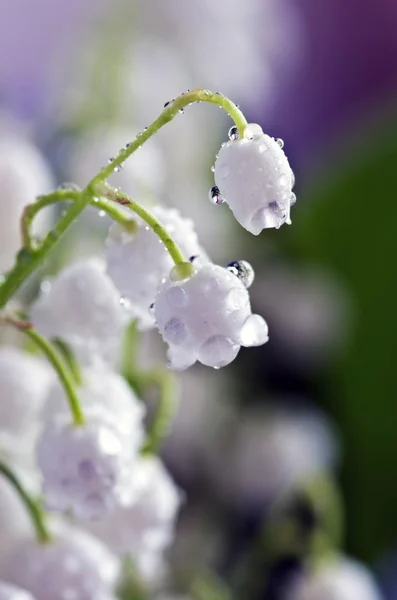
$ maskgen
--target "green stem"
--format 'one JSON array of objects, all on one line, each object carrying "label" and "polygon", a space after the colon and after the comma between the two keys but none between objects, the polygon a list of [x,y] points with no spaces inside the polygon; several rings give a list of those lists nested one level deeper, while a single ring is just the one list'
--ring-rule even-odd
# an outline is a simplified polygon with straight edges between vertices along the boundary
[{"label": "green stem", "polygon": [[182,252],[160,221],[148,210],[136,201],[131,198],[126,194],[104,183],[100,184],[101,193],[110,199],[130,209],[143,219],[164,244],[175,264],[181,267],[181,276],[189,276],[194,270],[193,265],[186,260]]},{"label": "green stem", "polygon": [[31,273],[36,269],[75,220],[83,211],[90,201],[90,195],[82,195],[80,199],[75,201],[60,219],[51,231],[47,234],[39,248],[35,250],[23,248],[18,253],[14,267],[8,272],[0,288],[0,308],[3,308],[13,294],[24,282]]},{"label": "green stem", "polygon": [[67,343],[63,340],[59,338],[52,339],[54,345],[61,354],[68,367],[70,371],[73,376],[75,382],[78,386],[82,385],[83,381],[81,370],[79,363],[76,358],[72,350]]},{"label": "green stem", "polygon": [[27,492],[17,477],[10,468],[1,461],[0,462],[0,472],[12,485],[16,490],[30,515],[34,527],[36,532],[37,541],[41,544],[47,543],[51,541],[51,537],[45,523],[45,519],[44,514],[39,505]]},{"label": "green stem", "polygon": [[55,347],[44,337],[31,327],[26,327],[21,329],[37,346],[45,355],[53,367],[57,374],[61,384],[65,392],[73,419],[73,424],[76,426],[84,425],[85,421],[73,378],[64,364]]},{"label": "green stem", "polygon": [[162,369],[155,369],[146,374],[148,381],[158,386],[159,390],[158,404],[155,415],[149,429],[146,439],[140,453],[146,455],[157,454],[163,440],[169,431],[170,422],[174,414],[176,393],[176,381],[173,375],[169,371]]},{"label": "green stem", "polygon": [[[62,201],[78,201],[82,199],[83,193],[80,191],[69,189],[60,189],[43,196],[38,197],[35,202],[26,206],[21,221],[21,230],[23,245],[25,248],[33,252],[39,250],[39,248],[35,248],[32,240],[31,231],[32,223],[36,215],[44,208]],[[118,205],[111,202],[106,198],[90,197],[89,204],[105,212],[114,220],[130,231],[133,231],[136,226],[135,221],[130,218]]]},{"label": "green stem", "polygon": [[162,127],[169,122],[180,112],[187,106],[196,102],[205,102],[215,104],[224,109],[234,121],[242,138],[247,122],[243,114],[235,104],[223,95],[219,93],[214,93],[206,89],[196,88],[185,93],[168,103],[158,118],[132,141],[129,145],[120,151],[117,157],[112,160],[107,166],[103,168],[97,176],[92,179],[89,185],[93,187],[99,183],[104,181],[130,156]]}]

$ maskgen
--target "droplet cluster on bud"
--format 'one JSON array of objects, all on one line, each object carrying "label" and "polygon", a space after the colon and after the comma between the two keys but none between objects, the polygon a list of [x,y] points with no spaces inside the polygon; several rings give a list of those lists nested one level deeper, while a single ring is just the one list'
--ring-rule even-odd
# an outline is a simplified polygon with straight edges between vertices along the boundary
[{"label": "droplet cluster on bud", "polygon": [[172,281],[169,277],[160,285],[155,302],[155,313],[157,325],[164,340],[169,346],[168,354],[171,368],[178,370],[186,369],[197,361],[205,365],[217,368],[225,366],[234,360],[237,355],[241,345],[248,346],[262,345],[268,338],[268,328],[261,316],[252,314],[247,289],[237,276],[227,269],[210,263],[198,265],[194,274],[183,281]]},{"label": "droplet cluster on bud", "polygon": [[296,199],[292,193],[293,181],[293,174],[281,145],[278,141],[264,133],[258,124],[250,124],[245,127],[244,136],[241,140],[235,134],[229,135],[230,141],[222,145],[215,163],[215,183],[220,193],[233,212],[235,217],[245,229],[257,236],[264,228],[278,228],[284,223],[290,223],[290,207]]}]

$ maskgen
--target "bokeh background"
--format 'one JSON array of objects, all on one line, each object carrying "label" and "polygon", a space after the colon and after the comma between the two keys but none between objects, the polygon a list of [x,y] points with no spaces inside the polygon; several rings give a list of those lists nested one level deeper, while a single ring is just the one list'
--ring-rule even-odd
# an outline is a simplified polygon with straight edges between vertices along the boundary
[{"label": "bokeh background", "polygon": [[[213,206],[206,200],[214,177],[210,168],[230,125],[227,117],[213,106],[192,106],[162,131],[115,176],[116,183],[142,200],[156,198],[193,218],[202,242],[216,263],[245,258],[255,266],[256,279],[252,289],[253,308],[268,320],[271,341],[264,347],[241,352],[237,362],[219,372],[197,368],[181,376],[180,409],[164,449],[165,460],[187,497],[170,557],[177,581],[202,568],[210,568],[236,586],[254,586],[247,597],[277,599],[280,574],[293,569],[301,550],[284,546],[274,561],[255,550],[280,498],[300,489],[293,521],[304,524],[302,537],[328,525],[345,552],[372,567],[388,600],[397,599],[397,559],[394,554],[397,543],[397,393],[396,372],[397,350],[397,200],[396,196],[397,142],[397,3],[393,0],[184,0],[71,0],[61,3],[44,0],[2,0],[0,26],[0,135],[4,138],[11,131],[30,139],[42,153],[56,185],[66,180],[83,185],[117,150],[158,115],[164,103],[190,88],[204,87],[223,92],[239,104],[250,122],[259,122],[267,133],[281,139],[295,173],[298,201],[292,213],[292,226],[266,232],[254,239],[232,220],[227,208]],[[92,210],[79,223],[44,270],[50,273],[78,255],[99,251],[109,222]],[[142,359],[149,362],[162,353],[151,337],[142,341]],[[315,476],[327,483],[325,497],[306,485]],[[338,510],[332,480],[340,492],[343,517],[326,520]]]}]

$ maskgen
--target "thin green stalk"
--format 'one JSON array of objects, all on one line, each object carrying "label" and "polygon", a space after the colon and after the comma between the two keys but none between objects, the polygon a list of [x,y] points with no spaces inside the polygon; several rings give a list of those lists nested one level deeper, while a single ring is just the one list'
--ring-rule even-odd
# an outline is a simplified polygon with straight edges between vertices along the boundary
[{"label": "thin green stalk", "polygon": [[92,179],[89,185],[95,187],[98,183],[103,182],[119,167],[121,167],[125,160],[157,132],[162,127],[169,122],[188,105],[197,102],[205,102],[217,105],[225,110],[233,120],[238,129],[241,138],[247,123],[243,114],[239,109],[237,105],[220,93],[214,93],[209,90],[200,88],[196,88],[181,95],[168,103],[158,118],[132,141],[130,144],[120,151],[117,157],[110,161],[108,165],[102,169],[98,175]]},{"label": "thin green stalk", "polygon": [[64,363],[55,346],[48,340],[34,329],[32,324],[17,317],[5,314],[1,316],[1,321],[11,325],[26,335],[46,357],[56,372],[66,395],[73,419],[74,426],[80,426],[84,424],[85,420],[76,390],[75,382],[71,373],[68,368]]},{"label": "thin green stalk", "polygon": [[29,514],[36,532],[37,541],[42,545],[51,541],[51,536],[46,526],[44,514],[40,507],[39,503],[32,498],[24,488],[18,478],[9,467],[0,460],[0,472],[12,485],[19,495]]},{"label": "thin green stalk", "polygon": [[76,389],[75,383],[71,374],[63,362],[59,354],[53,344],[31,327],[28,327],[21,329],[37,346],[45,355],[53,367],[57,374],[61,384],[65,392],[69,405],[73,420],[73,424],[76,426],[80,426],[84,424],[85,420]]},{"label": "thin green stalk", "polygon": [[[36,215],[44,208],[62,201],[80,201],[83,195],[81,191],[69,189],[60,189],[43,196],[38,197],[35,202],[26,206],[21,221],[21,230],[23,246],[30,251],[36,251],[40,248],[34,247],[31,231],[33,221]],[[89,204],[105,212],[114,220],[119,223],[129,231],[133,231],[136,227],[135,221],[128,216],[118,205],[110,201],[106,198],[94,197],[89,197]]]},{"label": "thin green stalk", "polygon": [[146,455],[157,454],[164,438],[169,431],[170,422],[174,414],[175,406],[175,401],[177,393],[176,386],[176,380],[172,373],[164,369],[151,370],[146,376],[150,381],[158,386],[159,390],[158,404],[155,415],[149,429],[146,439],[140,453]]},{"label": "thin green stalk", "polygon": [[158,219],[148,210],[136,201],[131,198],[126,194],[106,184],[101,184],[101,193],[110,199],[128,208],[143,219],[164,244],[175,264],[181,267],[181,276],[188,276],[193,272],[194,268],[192,264],[187,261],[179,247]]},{"label": "thin green stalk", "polygon": [[4,307],[13,294],[24,282],[31,273],[37,268],[75,220],[83,211],[90,201],[90,195],[82,195],[80,199],[75,201],[60,219],[51,231],[47,235],[38,249],[34,250],[22,248],[17,255],[15,264],[7,274],[0,288],[0,308]]},{"label": "thin green stalk", "polygon": [[79,363],[75,355],[72,350],[67,343],[63,340],[59,338],[52,339],[54,345],[61,354],[68,367],[70,371],[73,376],[74,380],[77,385],[82,385],[83,381],[81,370]]}]

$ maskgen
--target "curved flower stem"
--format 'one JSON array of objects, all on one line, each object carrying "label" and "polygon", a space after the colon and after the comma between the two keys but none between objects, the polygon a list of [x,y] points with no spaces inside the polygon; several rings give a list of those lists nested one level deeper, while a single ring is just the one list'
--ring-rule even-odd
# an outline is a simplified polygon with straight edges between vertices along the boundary
[{"label": "curved flower stem", "polygon": [[192,264],[187,262],[181,250],[161,223],[152,213],[139,203],[131,198],[126,194],[116,189],[105,183],[101,183],[98,189],[100,188],[101,194],[105,196],[109,199],[122,205],[130,209],[143,219],[164,244],[175,264],[179,265],[183,264],[183,275],[187,276],[193,272],[194,268]]},{"label": "curved flower stem", "polygon": [[68,367],[70,372],[73,376],[75,383],[79,386],[83,384],[83,379],[80,365],[74,353],[67,343],[60,338],[56,338],[52,340],[53,345],[57,348]]},{"label": "curved flower stem", "polygon": [[66,367],[54,345],[48,340],[34,329],[32,324],[7,314],[2,316],[1,320],[15,327],[29,338],[46,357],[56,372],[63,388],[69,405],[73,420],[73,425],[78,426],[84,425],[85,420],[78,396],[76,390],[76,386],[72,375]]},{"label": "curved flower stem", "polygon": [[43,544],[47,543],[51,541],[51,536],[46,526],[44,514],[40,507],[39,503],[32,498],[24,488],[18,478],[10,468],[0,460],[0,472],[12,485],[20,497],[30,515],[36,534],[38,543]]},{"label": "curved flower stem", "polygon": [[187,106],[196,102],[205,102],[217,105],[225,110],[233,120],[238,129],[241,138],[247,123],[245,117],[236,104],[220,93],[214,93],[209,90],[200,88],[195,88],[167,103],[161,115],[148,127],[141,133],[137,135],[135,139],[123,149],[119,153],[107,166],[103,168],[97,176],[92,179],[89,185],[94,186],[99,183],[104,181],[119,167],[124,163],[126,159],[140,147],[162,127],[169,122],[180,112]]},{"label": "curved flower stem", "polygon": [[[21,219],[21,230],[23,246],[30,251],[37,251],[39,248],[34,247],[31,231],[32,223],[36,215],[44,208],[62,201],[76,201],[81,200],[83,194],[81,191],[69,189],[60,189],[46,195],[38,197],[35,202],[26,206]],[[114,220],[130,231],[134,230],[135,222],[128,215],[115,204],[111,202],[106,198],[90,197],[89,204],[105,212]]]},{"label": "curved flower stem", "polygon": [[[159,391],[158,402],[153,420],[150,426],[144,443],[141,449],[141,453],[145,455],[157,454],[163,440],[169,431],[171,420],[174,414],[175,406],[175,400],[177,395],[176,384],[176,380],[172,373],[164,369],[158,368],[142,374],[142,378],[146,385],[156,385]],[[139,373],[136,377],[137,382],[139,382],[140,376]]]},{"label": "curved flower stem", "polygon": [[16,262],[10,271],[6,275],[4,280],[0,288],[0,308],[3,308],[13,294],[24,282],[27,278],[38,266],[75,220],[83,211],[90,201],[90,195],[83,193],[80,198],[76,200],[59,220],[52,230],[45,237],[39,248],[33,250],[30,248],[22,248],[17,255]]}]

